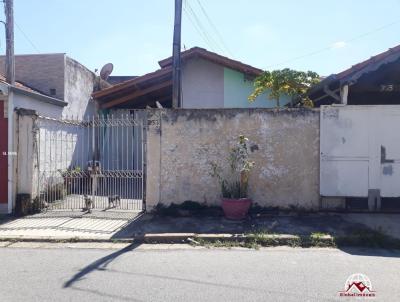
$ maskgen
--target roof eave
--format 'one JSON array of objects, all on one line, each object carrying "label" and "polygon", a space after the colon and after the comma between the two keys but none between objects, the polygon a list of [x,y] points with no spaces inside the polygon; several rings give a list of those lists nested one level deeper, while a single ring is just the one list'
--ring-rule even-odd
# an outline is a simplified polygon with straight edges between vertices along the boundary
[{"label": "roof eave", "polygon": [[64,107],[68,105],[68,103],[62,100],[48,96],[39,93],[28,91],[24,89],[13,86],[9,85],[11,86],[9,86],[12,91],[22,94],[26,96],[34,97],[35,98],[46,103],[52,104],[55,105],[62,107]]},{"label": "roof eave", "polygon": [[100,99],[108,96],[112,94],[131,87],[135,87],[135,85],[136,85],[151,79],[156,78],[159,76],[163,76],[169,74],[167,73],[172,73],[172,67],[168,68],[160,69],[154,72],[146,74],[124,82],[114,85],[108,88],[97,91],[93,93],[92,92],[92,97],[96,99]]},{"label": "roof eave", "polygon": [[[182,61],[196,57],[200,57],[201,58],[227,67],[232,69],[237,70],[245,74],[256,76],[262,75],[263,70],[230,58],[221,55],[207,50],[199,47],[194,47],[181,53],[181,59]],[[161,68],[165,68],[171,66],[172,66],[172,57],[168,57],[168,58],[161,60],[158,62]]]}]

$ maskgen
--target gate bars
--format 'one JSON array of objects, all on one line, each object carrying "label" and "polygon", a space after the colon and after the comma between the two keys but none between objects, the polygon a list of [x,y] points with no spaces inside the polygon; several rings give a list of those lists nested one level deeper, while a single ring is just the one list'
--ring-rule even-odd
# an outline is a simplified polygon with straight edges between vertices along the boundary
[{"label": "gate bars", "polygon": [[38,131],[38,178],[37,191],[39,195],[40,204],[43,209],[56,210],[78,210],[91,211],[91,209],[115,209],[139,211],[143,211],[144,177],[143,169],[144,161],[144,138],[145,132],[143,120],[130,113],[121,113],[113,115],[105,115],[94,117],[80,121],[72,119],[55,119],[39,116],[37,121]]}]

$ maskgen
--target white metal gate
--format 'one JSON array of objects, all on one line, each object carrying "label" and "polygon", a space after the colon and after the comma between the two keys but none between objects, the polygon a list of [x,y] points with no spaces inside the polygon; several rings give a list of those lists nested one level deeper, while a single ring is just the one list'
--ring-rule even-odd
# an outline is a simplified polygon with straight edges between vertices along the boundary
[{"label": "white metal gate", "polygon": [[58,120],[44,117],[39,117],[37,121],[38,131],[38,178],[37,183],[41,208],[56,210],[80,210],[89,212],[93,209],[99,209],[103,210],[112,209],[140,211],[144,210],[143,202],[144,188],[144,171],[143,167],[145,151],[143,142],[145,138],[145,126],[141,119],[136,118],[130,111],[116,115],[99,116],[80,121],[69,119]]},{"label": "white metal gate", "polygon": [[320,152],[320,192],[322,196],[355,197],[367,197],[370,190],[376,190],[381,197],[400,197],[400,130],[400,106],[393,106],[321,106],[321,113]]}]

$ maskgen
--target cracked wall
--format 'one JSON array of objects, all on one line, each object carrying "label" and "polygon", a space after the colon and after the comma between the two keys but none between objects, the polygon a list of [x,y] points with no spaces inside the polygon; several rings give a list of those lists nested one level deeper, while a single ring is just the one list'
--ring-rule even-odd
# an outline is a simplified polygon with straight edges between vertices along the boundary
[{"label": "cracked wall", "polygon": [[171,203],[181,203],[188,200],[214,205],[220,204],[220,187],[216,180],[210,176],[210,162],[224,163],[230,147],[241,134],[247,136],[251,142],[257,146],[250,155],[257,165],[250,175],[249,194],[253,201],[261,206],[268,207],[318,209],[319,201],[319,111],[311,109],[284,109],[280,110],[262,109],[179,109],[177,110],[149,110],[149,119],[158,122],[150,124],[148,133],[147,184],[147,206],[149,210],[158,203],[167,205]]}]

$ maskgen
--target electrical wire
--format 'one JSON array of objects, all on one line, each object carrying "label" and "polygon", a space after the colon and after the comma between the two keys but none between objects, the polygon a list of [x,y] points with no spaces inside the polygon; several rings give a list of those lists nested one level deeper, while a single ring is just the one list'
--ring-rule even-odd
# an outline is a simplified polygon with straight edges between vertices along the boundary
[{"label": "electrical wire", "polygon": [[187,0],[187,10],[189,13],[193,18],[193,19],[197,25],[202,34],[212,47],[214,49],[218,49],[220,48],[216,42],[214,40],[207,32],[207,31],[204,27],[199,18]]},{"label": "electrical wire", "polygon": [[198,28],[198,31],[200,35],[201,35],[208,45],[214,52],[216,50],[214,49],[219,49],[221,52],[221,48],[207,32],[199,18],[189,3],[189,1],[185,1],[185,5],[184,10],[187,15],[190,16],[189,19],[192,18],[192,24],[196,27]]},{"label": "electrical wire", "polygon": [[186,13],[186,16],[192,25],[193,27],[199,35],[207,45],[210,49],[214,50],[210,43],[207,39],[208,38],[204,37],[201,31],[198,27],[196,23],[193,20],[191,16],[186,10],[187,9],[183,8],[185,13]]},{"label": "electrical wire", "polygon": [[227,45],[224,40],[222,36],[217,28],[206,11],[200,0],[197,0],[197,2],[202,12],[206,18],[208,22],[212,28],[217,37],[225,51],[228,52],[231,57],[234,57],[233,53],[232,53]]},{"label": "electrical wire", "polygon": [[[266,69],[279,66],[308,57],[316,55],[326,51],[332,50],[334,48],[332,45],[314,51],[309,53],[286,60],[276,64],[270,65],[265,68]],[[343,41],[342,42],[346,43],[346,44],[360,39],[375,33],[379,31],[381,31],[396,24],[400,23],[400,19],[398,20],[397,20],[374,29],[367,32],[365,32],[354,37]]]},{"label": "electrical wire", "polygon": [[38,49],[28,36],[27,36],[19,25],[15,22],[14,22],[17,28],[22,34],[25,38],[36,51],[38,53],[40,53],[39,49]]}]

